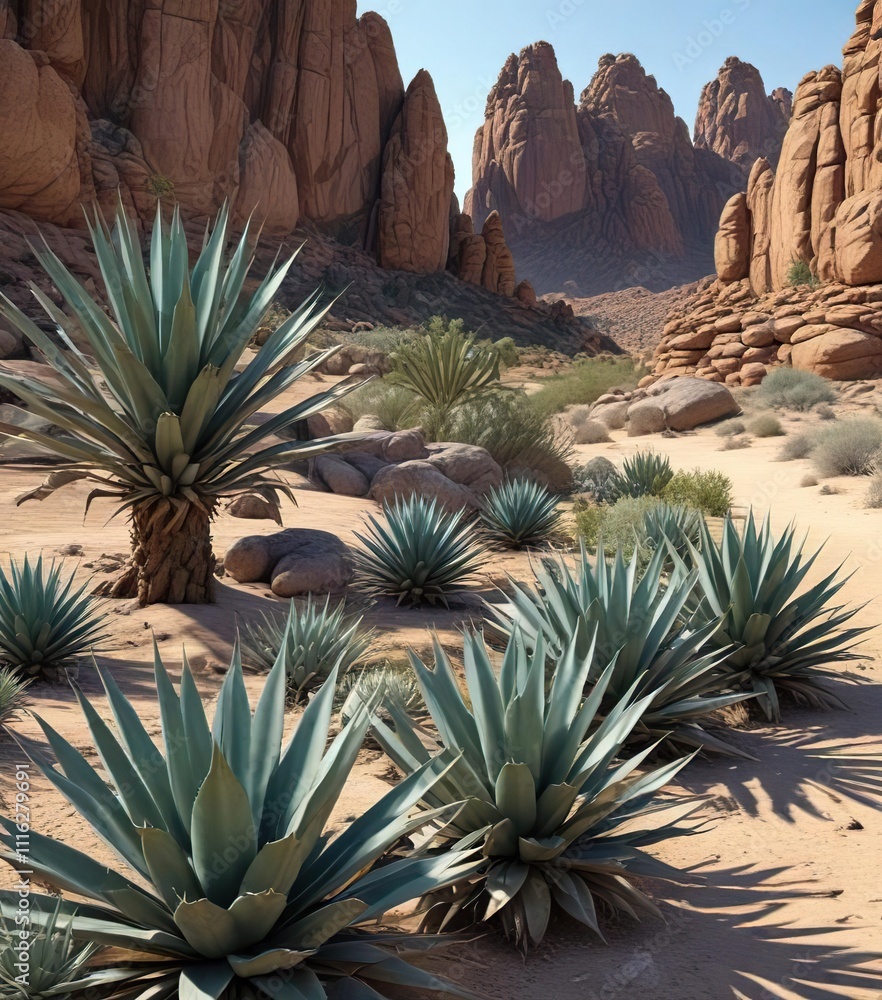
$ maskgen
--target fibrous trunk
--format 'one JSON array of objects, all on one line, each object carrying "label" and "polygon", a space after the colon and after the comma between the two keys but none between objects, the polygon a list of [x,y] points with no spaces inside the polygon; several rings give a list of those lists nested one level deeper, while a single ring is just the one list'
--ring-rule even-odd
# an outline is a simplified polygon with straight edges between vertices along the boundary
[{"label": "fibrous trunk", "polygon": [[203,508],[188,503],[184,517],[175,517],[177,511],[167,500],[136,506],[132,516],[132,556],[122,575],[113,583],[98,589],[97,593],[111,598],[137,598],[141,607],[156,604],[209,604],[213,598],[215,559],[212,551],[210,525],[214,505]]}]

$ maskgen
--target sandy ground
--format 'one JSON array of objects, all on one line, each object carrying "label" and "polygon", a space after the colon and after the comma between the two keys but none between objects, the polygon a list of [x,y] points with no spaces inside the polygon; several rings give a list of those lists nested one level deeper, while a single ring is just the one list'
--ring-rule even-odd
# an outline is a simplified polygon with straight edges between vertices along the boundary
[{"label": "sandy ground", "polygon": [[[707,796],[708,833],[659,845],[656,852],[667,861],[693,870],[705,880],[702,886],[653,888],[669,922],[610,923],[606,946],[570,924],[557,924],[547,943],[525,961],[492,933],[433,963],[440,970],[499,1000],[584,1000],[635,996],[655,1000],[697,1000],[701,998],[882,998],[882,830],[878,794],[881,784],[870,759],[835,762],[822,756],[832,748],[843,748],[854,756],[882,752],[882,632],[875,632],[863,648],[868,660],[854,664],[838,688],[851,710],[824,714],[789,708],[785,727],[753,726],[734,736],[759,762],[696,761],[682,777],[685,790]],[[734,479],[737,505],[771,510],[777,528],[795,518],[815,547],[828,538],[818,573],[845,560],[855,572],[843,595],[851,602],[864,603],[882,594],[882,513],[861,508],[865,481],[836,481],[843,492],[828,496],[798,485],[809,470],[808,462],[775,463],[781,439],[758,441],[748,450],[720,452],[721,439],[707,431],[675,438],[629,439],[577,449],[583,459],[599,453],[617,458],[648,445],[669,455],[675,467],[719,468]],[[140,609],[121,601],[112,610],[113,643],[100,660],[112,670],[152,732],[160,732],[149,668],[154,634],[167,664],[176,669],[184,641],[206,699],[215,696],[234,635],[236,619],[277,605],[264,586],[239,586],[222,580],[214,607]],[[81,514],[88,487],[74,486],[38,504],[14,508],[13,497],[39,480],[39,474],[0,468],[0,553],[53,555],[62,545],[82,544],[81,572],[102,555],[127,552],[127,526],[96,503],[85,522]],[[527,576],[525,557],[497,558],[468,600],[448,612],[405,611],[383,604],[370,615],[382,629],[383,652],[392,653],[410,644],[425,647],[430,627],[441,628],[445,642],[455,646],[456,628],[477,614],[477,594],[490,594],[502,571]],[[349,541],[374,504],[302,490],[298,509],[285,506],[285,524],[331,529]],[[106,855],[63,802],[37,781],[32,802],[36,829],[49,834],[78,837],[79,846]],[[380,755],[364,752],[334,822],[344,821],[382,793],[387,768]],[[37,710],[80,749],[90,745],[73,698],[64,690],[42,688],[33,694]],[[275,531],[271,522],[240,521],[221,513],[214,530],[217,553],[241,535]],[[11,778],[19,754],[6,739],[0,745],[0,790],[7,810]],[[80,681],[103,712],[105,708],[96,679],[84,669]],[[878,601],[861,610],[859,623],[878,623]],[[24,734],[36,735],[36,723],[26,718],[16,727]],[[808,423],[789,421],[794,432]]]}]

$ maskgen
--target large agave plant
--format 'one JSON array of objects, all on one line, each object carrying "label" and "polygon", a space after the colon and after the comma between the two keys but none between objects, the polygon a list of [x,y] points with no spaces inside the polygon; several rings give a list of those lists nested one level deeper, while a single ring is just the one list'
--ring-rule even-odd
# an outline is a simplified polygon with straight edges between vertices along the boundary
[{"label": "large agave plant", "polygon": [[361,579],[372,593],[395,596],[399,604],[448,604],[448,597],[460,588],[479,565],[484,549],[474,538],[473,528],[465,519],[463,511],[449,513],[436,501],[414,495],[407,499],[398,498],[392,505],[384,504],[385,524],[371,515],[367,520],[365,533],[355,535],[366,547],[355,554]]},{"label": "large agave plant", "polygon": [[[107,673],[101,673],[116,733],[80,691],[76,692],[107,778],[44,721],[39,722],[61,769],[33,750],[32,759],[56,790],[66,797],[133,874],[113,870],[74,847],[31,831],[29,857],[15,854],[14,822],[6,821],[0,856],[16,868],[28,867],[38,881],[66,894],[59,906],[77,939],[102,947],[91,964],[118,983],[116,997],[197,1000],[241,997],[324,998],[329,985],[345,981],[352,997],[384,997],[385,984],[400,984],[467,997],[468,993],[403,961],[396,952],[425,949],[433,943],[366,927],[386,911],[473,873],[475,864],[454,852],[439,856],[408,856],[375,868],[379,856],[430,820],[451,819],[458,807],[413,818],[412,810],[450,766],[439,757],[414,772],[331,841],[325,830],[366,734],[370,706],[353,719],[326,749],[336,683],[335,671],[306,709],[288,745],[282,750],[285,698],[284,656],[274,665],[252,716],[237,650],[220,694],[213,725],[210,729],[192,676],[185,662],[178,694],[157,653],[155,669],[166,756],[152,742],[137,713]],[[7,919],[18,910],[17,892],[0,892],[0,908]]]},{"label": "large agave plant", "polygon": [[485,532],[491,539],[513,548],[520,548],[539,545],[548,541],[560,525],[562,517],[556,497],[540,484],[528,480],[517,479],[511,480],[492,490],[485,496],[480,513],[481,522]]},{"label": "large agave plant", "polygon": [[0,923],[0,995],[9,1000],[39,1000],[51,998],[63,1000],[74,995],[89,996],[89,990],[108,984],[108,978],[91,970],[88,965],[98,948],[93,944],[82,944],[74,939],[72,918],[61,916],[61,901],[56,901],[37,928],[26,929],[5,918]]},{"label": "large agave plant", "polygon": [[[178,210],[168,226],[157,213],[146,267],[135,226],[120,206],[112,235],[97,212],[90,229],[110,308],[110,317],[48,247],[34,252],[66,302],[64,313],[35,285],[32,292],[57,328],[63,347],[0,294],[0,315],[18,328],[55,371],[52,383],[0,368],[0,385],[26,402],[30,411],[61,428],[58,435],[41,434],[13,420],[0,424],[0,433],[31,439],[66,461],[41,487],[17,499],[42,499],[73,480],[88,479],[98,484],[89,497],[108,497],[132,517],[133,561],[111,592],[113,596],[138,597],[142,603],[200,603],[211,599],[214,563],[211,550],[210,522],[220,498],[247,493],[260,493],[278,514],[279,493],[290,495],[287,487],[264,470],[326,448],[335,440],[270,442],[275,434],[323,409],[350,389],[344,384],[282,410],[263,423],[251,423],[251,417],[324,360],[333,349],[286,367],[284,363],[323,318],[320,290],[312,295],[275,330],[243,372],[236,368],[290,268],[293,257],[268,273],[251,295],[243,291],[255,250],[248,228],[232,251],[227,250],[229,213],[224,206],[191,270],[187,240]],[[86,341],[85,354],[74,344]]]},{"label": "large agave plant", "polygon": [[[583,544],[574,568],[564,557],[543,559],[534,569],[535,587],[529,587],[510,580],[510,603],[487,606],[496,627],[508,636],[519,633],[532,650],[545,644],[554,656],[561,656],[575,635],[597,635],[591,647],[591,667],[587,683],[592,684],[612,665],[601,708],[610,710],[633,689],[639,698],[649,698],[635,734],[655,740],[667,733],[670,742],[738,754],[737,750],[698,722],[713,712],[744,700],[746,695],[738,690],[738,681],[723,665],[726,648],[706,648],[720,626],[720,619],[710,616],[697,623],[691,620],[689,608],[699,574],[680,565],[669,579],[665,578],[666,549],[659,547],[641,572],[639,552],[627,563],[620,550],[609,564],[601,554],[593,563]],[[588,655],[587,643],[579,652]]]},{"label": "large agave plant", "polygon": [[507,647],[498,676],[482,637],[467,634],[463,643],[468,702],[462,693],[450,660],[436,641],[434,670],[411,656],[437,733],[437,746],[427,747],[407,714],[392,702],[387,705],[395,727],[375,719],[375,734],[391,758],[405,774],[418,774],[438,748],[455,748],[460,757],[448,776],[424,796],[423,807],[430,813],[464,797],[469,803],[446,828],[436,821],[442,839],[480,844],[485,861],[479,877],[452,895],[433,894],[436,904],[428,916],[443,927],[461,915],[471,921],[497,918],[523,948],[542,941],[553,909],[559,909],[601,934],[596,902],[633,916],[639,910],[658,915],[658,909],[633,881],[646,878],[681,880],[681,874],[645,853],[644,847],[691,830],[678,824],[693,808],[675,799],[660,802],[655,796],[688,761],[688,757],[647,772],[638,771],[649,751],[629,756],[624,746],[653,696],[635,699],[633,690],[600,719],[601,704],[612,676],[612,667],[604,671],[586,700],[582,695],[594,657],[583,633],[556,661],[552,685],[546,686],[546,649],[543,642],[531,655],[516,633]]},{"label": "large agave plant", "polygon": [[347,613],[345,600],[331,608],[329,595],[321,604],[310,595],[302,608],[292,600],[286,618],[275,615],[263,615],[261,622],[246,622],[241,635],[243,657],[245,662],[259,669],[270,670],[281,652],[285,650],[285,666],[288,688],[295,701],[300,701],[313,689],[324,682],[335,666],[342,675],[365,654],[373,639],[374,631],[362,629],[364,615]]},{"label": "large agave plant", "polygon": [[615,499],[624,497],[659,496],[671,480],[674,474],[668,458],[649,451],[637,453],[623,462],[622,470],[611,477],[608,487],[609,495]]},{"label": "large agave plant", "polygon": [[841,701],[823,687],[822,678],[838,676],[830,665],[858,658],[852,651],[866,628],[843,628],[860,609],[831,604],[848,579],[838,579],[841,565],[808,590],[802,587],[821,551],[806,558],[803,554],[805,542],[797,543],[794,525],[789,526],[778,541],[773,537],[768,516],[759,527],[752,511],[740,533],[732,519],[726,519],[720,543],[715,540],[704,523],[700,551],[693,546],[690,554],[699,571],[697,618],[708,622],[722,619],[722,627],[712,635],[712,643],[719,649],[727,648],[726,665],[757,697],[757,701],[770,721],[780,719],[780,696],[783,692],[820,709],[841,706]]},{"label": "large agave plant", "polygon": [[109,638],[104,626],[105,618],[99,603],[88,594],[88,584],[76,587],[73,572],[67,577],[62,577],[62,565],[55,562],[44,568],[42,555],[32,564],[26,555],[21,565],[11,559],[9,575],[0,566],[0,660],[22,675],[56,681],[72,663],[97,648]]}]

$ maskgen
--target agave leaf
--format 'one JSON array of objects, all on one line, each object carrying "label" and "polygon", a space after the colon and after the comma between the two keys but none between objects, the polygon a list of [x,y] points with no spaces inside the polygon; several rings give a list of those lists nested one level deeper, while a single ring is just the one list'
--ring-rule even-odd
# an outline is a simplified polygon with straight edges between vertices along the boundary
[{"label": "agave leaf", "polygon": [[181,1000],[218,1000],[222,995],[233,978],[233,971],[227,962],[191,964],[181,971],[178,987],[178,994]]},{"label": "agave leaf", "polygon": [[175,838],[164,830],[146,827],[139,830],[143,851],[149,874],[169,909],[173,914],[181,900],[195,901],[204,897],[205,893],[186,855]]}]

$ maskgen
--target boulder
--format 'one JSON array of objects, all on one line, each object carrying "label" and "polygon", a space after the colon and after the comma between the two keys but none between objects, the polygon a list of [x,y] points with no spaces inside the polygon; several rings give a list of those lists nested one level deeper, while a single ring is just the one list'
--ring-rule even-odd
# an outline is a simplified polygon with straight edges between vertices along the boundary
[{"label": "boulder", "polygon": [[504,476],[503,470],[486,449],[469,444],[440,442],[427,445],[428,461],[449,479],[468,488],[479,495],[502,484]]},{"label": "boulder", "polygon": [[882,282],[882,191],[869,191],[848,199],[839,206],[835,218],[835,261],[834,265],[836,278],[848,285],[861,285]]},{"label": "boulder", "polygon": [[277,520],[277,514],[267,500],[254,494],[245,494],[237,497],[228,505],[227,509],[231,516],[243,519]]},{"label": "boulder", "polygon": [[592,408],[591,419],[606,425],[611,430],[623,429],[627,420],[630,403],[626,399],[620,402],[596,405]]},{"label": "boulder", "polygon": [[273,592],[282,597],[291,597],[309,593],[332,593],[346,588],[354,576],[352,552],[339,538],[328,532],[300,528],[290,529],[264,536],[250,536],[240,539],[228,548],[224,557],[224,572],[240,583],[260,582],[271,583]]},{"label": "boulder", "polygon": [[321,455],[310,461],[309,479],[318,487],[334,494],[355,497],[366,497],[370,488],[370,481],[362,472],[343,458],[336,455]]},{"label": "boulder", "polygon": [[376,474],[371,485],[370,497],[378,502],[392,504],[398,498],[406,499],[414,495],[437,500],[440,505],[451,511],[477,509],[478,502],[470,489],[451,480],[429,461],[416,460],[388,466]]},{"label": "boulder", "polygon": [[794,368],[813,372],[831,379],[848,380],[879,377],[882,373],[882,338],[862,331],[834,327],[832,331],[792,346],[791,363]]},{"label": "boulder", "polygon": [[720,223],[720,227],[716,235],[714,248],[716,269],[720,280],[724,282],[732,282],[739,281],[749,276],[751,254],[750,235],[750,214],[748,209],[746,192],[740,192],[731,198],[724,208]]},{"label": "boulder", "polygon": [[390,463],[424,459],[428,454],[423,436],[419,430],[413,429],[391,433],[382,446],[382,458]]},{"label": "boulder", "polygon": [[666,428],[677,431],[684,431],[740,413],[740,407],[728,390],[723,386],[697,378],[674,378],[657,383],[649,389],[647,398],[635,404],[630,408],[656,406],[664,413]]},{"label": "boulder", "polygon": [[352,432],[354,428],[352,417],[347,411],[340,407],[331,407],[308,418],[307,424],[311,438],[316,439]]}]

